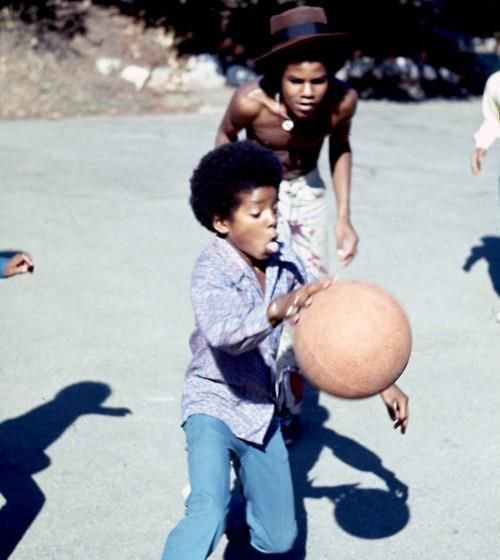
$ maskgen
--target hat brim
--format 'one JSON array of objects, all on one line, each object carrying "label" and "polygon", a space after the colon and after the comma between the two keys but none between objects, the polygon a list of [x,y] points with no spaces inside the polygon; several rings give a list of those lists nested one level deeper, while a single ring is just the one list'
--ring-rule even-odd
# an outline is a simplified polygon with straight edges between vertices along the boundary
[{"label": "hat brim", "polygon": [[275,47],[270,51],[254,59],[254,66],[256,71],[261,74],[265,74],[267,71],[275,69],[278,64],[289,58],[294,51],[298,52],[301,46],[317,46],[319,52],[329,47],[335,47],[331,52],[321,52],[321,58],[328,58],[334,61],[341,61],[340,64],[347,58],[348,54],[350,36],[345,33],[330,33],[326,34],[305,36],[290,40],[283,44]]}]

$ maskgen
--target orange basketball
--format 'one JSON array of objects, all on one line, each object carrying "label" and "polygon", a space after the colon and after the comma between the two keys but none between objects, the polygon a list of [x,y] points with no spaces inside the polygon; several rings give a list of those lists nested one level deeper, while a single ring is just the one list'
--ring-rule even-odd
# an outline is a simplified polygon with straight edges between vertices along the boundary
[{"label": "orange basketball", "polygon": [[311,306],[302,310],[294,332],[294,348],[297,361],[304,375],[319,389],[336,396],[346,398],[363,398],[379,393],[396,381],[403,372],[409,360],[412,342],[410,325],[404,310],[395,298],[379,286],[361,280],[335,281],[329,288],[314,295]]}]

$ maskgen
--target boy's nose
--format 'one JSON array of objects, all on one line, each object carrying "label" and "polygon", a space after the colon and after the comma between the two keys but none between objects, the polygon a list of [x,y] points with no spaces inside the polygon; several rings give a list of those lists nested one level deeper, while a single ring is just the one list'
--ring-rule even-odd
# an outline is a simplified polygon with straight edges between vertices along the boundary
[{"label": "boy's nose", "polygon": [[310,97],[312,94],[312,88],[311,84],[307,83],[306,82],[303,86],[302,95],[308,97]]}]

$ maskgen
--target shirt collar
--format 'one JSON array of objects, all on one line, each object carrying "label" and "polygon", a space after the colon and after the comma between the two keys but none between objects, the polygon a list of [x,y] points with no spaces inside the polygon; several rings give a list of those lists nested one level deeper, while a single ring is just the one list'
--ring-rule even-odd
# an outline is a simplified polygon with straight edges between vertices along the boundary
[{"label": "shirt collar", "polygon": [[252,272],[248,264],[243,259],[232,245],[226,240],[220,237],[215,237],[214,244],[215,249],[224,259],[226,263],[226,271],[233,281],[237,282],[244,276],[250,276]]}]

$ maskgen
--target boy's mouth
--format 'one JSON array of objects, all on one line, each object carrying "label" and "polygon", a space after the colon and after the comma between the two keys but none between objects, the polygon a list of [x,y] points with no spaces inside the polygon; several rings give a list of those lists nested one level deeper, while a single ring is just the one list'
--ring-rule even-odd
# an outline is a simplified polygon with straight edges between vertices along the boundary
[{"label": "boy's mouth", "polygon": [[297,114],[297,116],[306,115],[308,115],[314,112],[316,108],[316,103],[312,102],[298,102],[295,107],[295,111]]},{"label": "boy's mouth", "polygon": [[266,245],[266,253],[271,254],[276,253],[279,249],[279,245],[275,237],[274,239],[270,240]]}]

